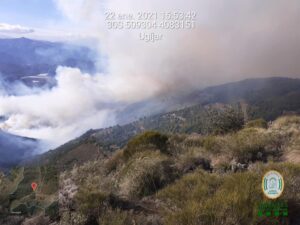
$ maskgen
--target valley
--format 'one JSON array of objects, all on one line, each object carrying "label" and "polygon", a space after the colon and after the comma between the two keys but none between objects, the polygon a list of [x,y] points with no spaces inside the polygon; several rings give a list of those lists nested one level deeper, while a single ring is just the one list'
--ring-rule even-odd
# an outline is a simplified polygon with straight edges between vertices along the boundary
[{"label": "valley", "polygon": [[[256,224],[265,223],[269,218],[254,219],[256,201],[262,200],[261,195],[257,189],[261,174],[269,168],[275,168],[283,173],[287,178],[287,190],[284,198],[292,208],[288,224],[297,224],[297,213],[299,200],[296,196],[297,188],[297,175],[300,170],[299,165],[299,119],[296,115],[299,111],[298,104],[291,104],[290,95],[298,92],[298,86],[286,89],[282,82],[297,84],[298,80],[270,78],[268,84],[274,82],[274,86],[262,87],[257,91],[257,99],[246,97],[258,83],[251,80],[229,85],[241,86],[248,82],[256,84],[247,88],[229,88],[238,91],[224,98],[223,92],[229,87],[227,85],[205,89],[194,96],[210,96],[205,99],[198,97],[198,101],[204,102],[171,112],[145,117],[131,123],[90,131],[58,148],[36,157],[15,169],[7,176],[2,175],[0,186],[3,190],[0,197],[1,205],[2,224],[12,224],[11,220],[29,221],[34,220],[49,224],[175,224],[179,221],[183,224],[193,224],[199,219],[206,221],[209,215],[207,210],[212,210],[215,221],[223,220],[222,210],[226,209],[226,202],[231,200],[221,198],[219,192],[232,196],[229,180],[249,186],[245,193],[250,197],[237,196],[240,206],[235,204],[235,210],[245,211],[246,204],[253,205],[248,214],[239,218],[241,224],[247,224],[251,221]],[[210,201],[201,196],[200,191],[210,191],[212,200],[219,202],[218,208],[211,208]],[[267,102],[272,102],[275,110],[271,112],[267,107],[260,107]],[[36,192],[31,191],[30,182],[37,182],[39,187]],[[193,203],[198,208],[196,213],[189,208]],[[268,122],[275,115],[278,119]],[[278,91],[277,82],[283,89]],[[235,98],[236,93],[244,98]],[[251,185],[247,182],[253,182],[258,185]],[[195,202],[204,202],[204,206]],[[207,185],[199,189],[199,185]],[[181,206],[178,202],[186,202]],[[213,224],[208,221],[204,224]],[[235,218],[232,213],[230,218]],[[187,220],[189,214],[191,219]]]}]

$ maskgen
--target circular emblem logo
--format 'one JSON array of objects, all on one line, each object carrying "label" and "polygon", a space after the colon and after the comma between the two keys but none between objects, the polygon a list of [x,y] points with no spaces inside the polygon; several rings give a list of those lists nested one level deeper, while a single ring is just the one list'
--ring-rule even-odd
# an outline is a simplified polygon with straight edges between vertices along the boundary
[{"label": "circular emblem logo", "polygon": [[267,198],[272,199],[276,199],[280,197],[283,192],[284,188],[284,181],[282,176],[279,172],[272,170],[271,170],[264,175],[262,182],[262,186],[263,192]]}]

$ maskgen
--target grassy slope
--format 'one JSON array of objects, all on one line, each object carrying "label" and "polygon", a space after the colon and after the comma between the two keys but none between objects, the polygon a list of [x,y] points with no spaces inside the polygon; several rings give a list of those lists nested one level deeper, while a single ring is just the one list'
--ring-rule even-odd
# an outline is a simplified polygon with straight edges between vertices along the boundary
[{"label": "grassy slope", "polygon": [[[137,224],[153,223],[174,225],[179,224],[199,224],[199,220],[204,224],[272,224],[265,218],[258,220],[256,216],[256,207],[259,201],[264,200],[258,187],[263,172],[269,169],[276,169],[283,173],[287,183],[287,190],[282,198],[289,202],[291,209],[291,215],[289,224],[295,224],[297,208],[300,203],[299,189],[300,185],[299,180],[300,167],[294,164],[286,164],[282,162],[293,162],[290,153],[299,154],[300,117],[282,117],[265,130],[266,125],[262,120],[250,122],[243,130],[223,135],[212,135],[180,134],[168,135],[168,139],[165,143],[165,136],[154,132],[139,136],[131,140],[128,145],[111,156],[102,157],[76,166],[65,171],[60,177],[60,193],[67,193],[66,205],[61,205],[61,210],[66,210],[61,219],[65,224],[71,224],[68,212],[79,220],[84,222],[90,214],[100,218],[103,224],[133,224],[129,221],[135,220]],[[24,210],[35,215],[41,212],[52,203],[58,200],[58,183],[59,175],[57,169],[48,165],[22,168],[14,172],[10,181],[10,191],[14,190],[13,197],[10,207],[16,212]],[[33,180],[39,183],[39,188],[34,195],[30,185]],[[96,145],[89,143],[85,143],[86,149],[99,149]],[[69,158],[68,154],[61,158],[62,162],[68,162]],[[245,168],[237,168],[237,163],[244,164]],[[72,151],[75,155],[80,146]],[[69,212],[69,207],[76,211]],[[240,212],[237,217],[235,212]]]},{"label": "grassy slope", "polygon": [[[245,128],[237,132],[224,135],[203,136],[199,135],[170,135],[167,149],[158,146],[151,138],[147,140],[148,135],[144,136],[139,136],[122,150],[114,154],[111,158],[87,163],[64,174],[79,190],[74,199],[77,203],[73,216],[84,220],[90,215],[96,216],[102,224],[162,224],[177,225],[181,224],[194,225],[203,224],[207,225],[218,224],[228,225],[235,224],[245,225],[264,224],[288,224],[295,225],[299,223],[298,213],[300,209],[299,181],[300,166],[289,162],[286,156],[291,150],[299,152],[299,145],[295,147],[298,142],[300,127],[300,117],[285,117],[277,120],[268,129],[262,128],[266,125],[260,121],[252,122]],[[285,219],[270,219],[266,217],[258,218],[257,213],[257,207],[260,202],[269,200],[264,198],[261,189],[261,179],[264,173],[271,169],[275,169],[283,174],[286,184],[285,191],[281,199],[288,202],[290,216]],[[70,223],[71,219],[63,218],[64,223]],[[128,159],[128,152],[134,153]],[[244,165],[239,168],[238,163]]]}]

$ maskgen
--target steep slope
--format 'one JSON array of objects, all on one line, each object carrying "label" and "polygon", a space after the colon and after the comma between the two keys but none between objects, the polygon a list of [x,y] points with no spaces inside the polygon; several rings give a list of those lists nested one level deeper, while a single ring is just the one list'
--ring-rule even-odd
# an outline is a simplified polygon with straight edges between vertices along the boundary
[{"label": "steep slope", "polygon": [[[170,225],[185,224],[189,225],[198,224],[210,225],[215,224],[229,225],[234,224],[242,225],[277,224],[284,224],[297,225],[299,221],[298,213],[300,209],[299,186],[299,178],[300,168],[298,164],[289,163],[285,157],[290,150],[299,151],[295,145],[297,141],[300,129],[300,117],[281,117],[268,127],[258,121],[253,121],[237,132],[224,135],[169,135],[166,140],[164,135],[154,132],[147,132],[130,140],[124,148],[107,158],[89,162],[62,173],[60,190],[61,196],[60,200],[62,212],[61,222],[68,224],[99,224],[166,224]],[[285,182],[285,191],[280,200],[287,204],[289,212],[287,217],[278,217],[258,216],[258,205],[262,202],[270,202],[264,198],[261,189],[261,179],[265,172],[274,168],[283,174]]]},{"label": "steep slope", "polygon": [[226,84],[214,87],[207,88],[201,91],[197,91],[185,98],[189,101],[202,103],[203,104],[222,103],[226,104],[241,101],[246,103],[251,107],[250,112],[250,116],[258,118],[262,117],[268,120],[273,120],[284,113],[291,112],[299,112],[300,108],[300,102],[298,101],[300,94],[300,79],[295,79],[275,77],[274,78],[248,79],[243,81]]},{"label": "steep slope", "polygon": [[[110,155],[92,141],[82,142],[78,139],[68,144],[71,149],[61,149],[60,154],[55,154],[55,161],[49,156],[44,164],[28,166],[14,170],[8,178],[0,174],[0,222],[2,217],[6,218],[13,215],[18,219],[25,220],[21,215],[37,220],[43,219],[43,225],[50,224],[49,219],[37,215],[47,215],[52,222],[59,220],[64,224],[160,224],[176,225],[179,220],[181,224],[194,224],[200,220],[206,225],[215,224],[206,219],[207,213],[211,212],[214,220],[227,225],[233,219],[239,219],[239,224],[265,224],[269,222],[268,217],[260,218],[256,217],[258,203],[263,200],[260,188],[261,178],[265,171],[272,169],[276,169],[284,175],[287,189],[282,198],[290,207],[288,224],[296,225],[300,201],[298,197],[300,167],[286,162],[293,162],[289,156],[291,152],[298,155],[299,149],[300,118],[296,116],[289,116],[280,118],[268,126],[266,122],[259,120],[248,122],[244,128],[237,131],[221,135],[175,134],[164,135],[157,132],[145,132],[133,138],[125,143],[123,148]],[[31,182],[37,182],[39,186],[37,191],[33,192],[30,186]],[[233,205],[233,211],[228,212],[228,205]],[[190,209],[189,205],[197,206],[197,210]],[[77,159],[76,163],[70,163],[70,159]],[[93,134],[91,130],[85,138]],[[235,217],[237,210],[240,217]],[[232,196],[227,199],[221,196]],[[237,191],[244,194],[237,195]],[[185,220],[188,216],[192,220]],[[56,167],[62,165],[67,167]]]},{"label": "steep slope", "polygon": [[[150,117],[143,118],[139,120],[125,125],[119,126],[119,125],[108,128],[96,130],[91,130],[76,139],[69,142],[54,150],[52,150],[36,158],[36,162],[53,164],[58,166],[60,168],[69,168],[80,161],[83,162],[77,157],[81,155],[83,159],[87,153],[91,159],[94,159],[96,148],[109,155],[112,152],[124,146],[128,141],[132,137],[147,130],[153,130],[168,133],[200,133],[204,134],[213,133],[224,133],[240,129],[243,125],[244,121],[241,109],[238,104],[236,105],[221,105],[219,104],[215,105],[205,106],[198,105],[173,112],[158,115]],[[68,157],[68,164],[66,160],[60,160]],[[95,147],[87,148],[88,144]],[[79,153],[79,149],[82,149],[81,153]]]},{"label": "steep slope", "polygon": [[183,108],[199,104],[204,105],[219,103],[226,104],[231,104],[239,101],[254,107],[252,117],[263,117],[269,120],[273,120],[286,111],[299,111],[300,106],[297,100],[300,90],[300,79],[296,79],[276,77],[271,77],[269,78],[249,79],[201,89],[193,90],[187,94],[172,94],[172,96],[163,96],[134,104],[125,109],[119,116],[118,120],[121,124],[125,120],[127,123],[145,116],[149,117],[154,114],[165,113],[172,111],[176,111]]}]

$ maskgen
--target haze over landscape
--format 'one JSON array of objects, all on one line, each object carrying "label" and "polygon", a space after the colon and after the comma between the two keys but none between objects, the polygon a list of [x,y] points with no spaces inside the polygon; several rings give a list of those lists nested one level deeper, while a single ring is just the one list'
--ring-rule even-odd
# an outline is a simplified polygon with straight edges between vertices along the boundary
[{"label": "haze over landscape", "polygon": [[[27,19],[16,21],[15,17],[0,17],[3,23],[0,27],[2,35],[54,40],[56,31],[58,41],[62,35],[54,27],[58,27],[71,33],[69,41],[89,45],[93,41],[93,50],[99,51],[98,57],[94,59],[99,72],[86,73],[76,67],[58,67],[55,77],[57,84],[53,89],[27,91],[24,95],[14,96],[10,93],[2,93],[0,103],[0,113],[8,119],[1,123],[1,128],[15,134],[46,140],[53,148],[89,129],[109,126],[117,123],[117,113],[134,103],[160,100],[210,85],[251,78],[276,76],[299,77],[299,30],[297,26],[299,19],[299,3],[291,0],[288,4],[282,1],[246,1],[242,3],[238,1],[232,1],[228,3],[207,1],[169,2],[151,1],[141,4],[137,1],[74,1],[70,4],[63,0],[39,2],[29,1],[29,5],[41,11],[44,5],[51,5],[49,12],[56,16],[42,18],[41,14],[36,14],[36,18],[46,22],[37,24],[34,19],[34,14]],[[163,41],[153,44],[145,43],[136,39],[136,30],[109,30],[105,24],[104,14],[108,11],[116,12],[161,11],[171,11],[176,9],[197,11],[197,25],[195,29],[174,31],[160,30],[165,36]],[[4,0],[2,11],[7,15],[17,1],[10,3]],[[25,18],[30,13],[20,8],[20,19]],[[40,31],[41,28],[48,31],[53,35]],[[143,112],[149,112],[146,107]]]},{"label": "haze over landscape", "polygon": [[[0,5],[0,225],[228,225],[299,225],[300,199],[300,62],[300,5],[298,0],[267,0],[186,0],[60,0],[1,0]],[[277,170],[284,178],[284,193],[276,200],[269,200],[261,191],[261,179],[268,170]],[[287,205],[283,214],[260,211],[261,204]]]}]

